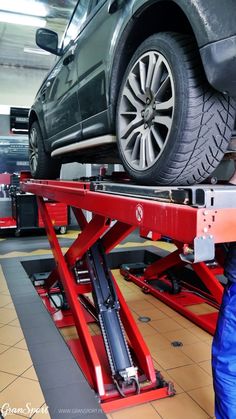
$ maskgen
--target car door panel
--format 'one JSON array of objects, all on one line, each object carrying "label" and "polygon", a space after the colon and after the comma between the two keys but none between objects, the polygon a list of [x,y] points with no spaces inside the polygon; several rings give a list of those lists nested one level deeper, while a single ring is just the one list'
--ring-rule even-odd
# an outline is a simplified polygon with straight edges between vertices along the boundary
[{"label": "car door panel", "polygon": [[48,79],[49,87],[48,85],[47,96],[42,98],[44,108],[45,124],[47,133],[46,148],[60,144],[77,141],[81,139],[81,116],[79,108],[77,87],[78,83],[76,64],[78,59],[79,49],[75,40],[77,34],[81,29],[85,21],[90,8],[91,0],[81,0],[78,4],[75,10],[65,33],[62,47],[65,51],[55,66]]},{"label": "car door panel", "polygon": [[77,92],[77,76],[75,63],[76,57],[75,47],[72,46],[57,64],[52,74],[50,82],[51,83],[50,90],[47,97],[44,115],[45,115],[45,123],[49,142],[52,143],[52,138],[58,135],[59,137],[64,135],[64,131],[69,129],[73,131],[75,124],[77,127],[80,122],[81,118],[79,110],[79,106]]},{"label": "car door panel", "polygon": [[108,1],[101,1],[94,10],[89,23],[81,34],[79,41],[79,59],[77,67],[79,84],[78,85],[78,91],[83,131],[83,139],[93,134],[98,135],[97,131],[98,127],[100,133],[107,132],[109,119],[107,110],[108,108],[108,85],[109,87],[108,75],[111,63],[110,61],[111,53],[111,44],[114,48],[113,40],[117,38],[119,29],[125,20],[124,17],[128,7],[131,15],[131,4],[129,1],[125,2],[120,2],[120,6],[115,13],[108,14]]}]

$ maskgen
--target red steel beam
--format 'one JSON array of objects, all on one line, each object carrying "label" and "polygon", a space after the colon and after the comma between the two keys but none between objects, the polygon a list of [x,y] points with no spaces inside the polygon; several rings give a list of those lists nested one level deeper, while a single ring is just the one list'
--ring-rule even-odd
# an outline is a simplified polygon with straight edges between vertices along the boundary
[{"label": "red steel beam", "polygon": [[201,280],[209,291],[218,304],[221,304],[222,299],[223,295],[223,287],[222,285],[216,277],[214,273],[208,267],[205,263],[201,262],[194,264],[192,266],[193,269],[200,278]]},{"label": "red steel beam", "polygon": [[88,223],[82,210],[79,208],[72,207],[72,209],[73,211],[79,226],[81,229],[82,230],[86,227]]},{"label": "red steel beam", "polygon": [[100,395],[104,395],[105,391],[102,374],[101,365],[91,336],[88,330],[82,307],[78,302],[78,297],[77,288],[72,274],[67,265],[63,255],[57,238],[46,206],[44,201],[41,197],[37,197],[38,205],[43,219],[49,242],[51,246],[55,261],[57,265],[57,270],[66,293],[71,310],[75,321],[75,325],[89,361],[90,367],[93,371],[92,377],[94,388],[98,391]]},{"label": "red steel beam", "polygon": [[67,262],[70,267],[74,266],[75,262],[83,257],[88,250],[100,237],[110,226],[110,220],[104,217],[98,215],[94,215],[93,219],[89,222],[81,233],[78,237],[74,242],[66,253],[65,256]]},{"label": "red steel beam", "polygon": [[180,254],[181,252],[179,248],[171,253],[164,257],[159,259],[146,268],[144,274],[144,278],[145,280],[156,279],[158,275],[173,267],[181,264],[185,264],[180,258]]},{"label": "red steel beam", "polygon": [[179,204],[167,203],[119,195],[108,194],[89,190],[90,186],[90,182],[74,182],[38,180],[29,180],[21,183],[21,189],[26,192],[30,192],[59,202],[63,202],[70,206],[90,211],[102,216],[114,219],[130,225],[146,229],[185,243],[192,243],[195,237],[213,235],[215,243],[231,242],[235,240],[236,223],[236,208],[211,209],[195,208]]},{"label": "red steel beam", "polygon": [[108,253],[122,241],[126,237],[136,229],[136,226],[134,226],[124,223],[117,221],[111,229],[103,236],[102,240],[104,249],[106,253]]}]

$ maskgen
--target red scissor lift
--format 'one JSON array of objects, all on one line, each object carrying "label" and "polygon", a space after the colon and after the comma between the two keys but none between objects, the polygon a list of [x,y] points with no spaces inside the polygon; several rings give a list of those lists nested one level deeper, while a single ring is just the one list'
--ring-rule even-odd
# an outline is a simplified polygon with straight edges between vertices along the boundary
[{"label": "red scissor lift", "polygon": [[[173,239],[177,247],[176,251],[148,266],[141,275],[136,275],[123,267],[123,275],[154,295],[210,332],[214,331],[216,320],[216,313],[198,315],[188,310],[188,306],[205,302],[213,307],[218,307],[221,300],[223,289],[216,276],[223,269],[215,263],[208,265],[202,261],[214,259],[214,244],[234,241],[236,226],[236,205],[232,208],[227,208],[220,189],[212,199],[212,187],[208,187],[202,195],[191,189],[171,188],[145,188],[129,185],[105,182],[83,182],[26,180],[21,183],[22,191],[34,193],[37,197],[38,203],[56,263],[56,267],[49,276],[39,292],[43,297],[62,291],[69,308],[63,319],[58,321],[59,326],[72,324],[76,326],[79,338],[70,342],[70,348],[91,385],[98,394],[105,412],[169,396],[174,394],[173,385],[165,382],[160,374],[155,371],[149,351],[117,284],[108,267],[106,255],[136,228],[147,232],[152,231],[157,237],[165,236]],[[81,232],[65,254],[63,254],[53,228],[48,211],[43,198],[65,203],[72,207]],[[193,284],[191,294],[188,284],[183,285],[180,292],[176,294],[164,293],[152,286],[152,280],[159,278],[166,282],[170,281],[165,273],[175,266],[183,266],[192,262],[195,271],[209,292],[200,292]],[[101,335],[91,336],[88,323],[96,320],[100,326]],[[92,215],[91,222],[86,220],[83,210],[91,211]],[[93,300],[87,296],[92,292]]]}]

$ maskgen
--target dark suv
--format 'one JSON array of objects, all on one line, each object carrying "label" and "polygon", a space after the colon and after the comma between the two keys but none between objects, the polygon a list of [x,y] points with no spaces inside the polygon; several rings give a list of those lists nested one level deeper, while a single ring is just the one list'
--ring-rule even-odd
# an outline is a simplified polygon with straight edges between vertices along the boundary
[{"label": "dark suv", "polygon": [[164,185],[169,184],[191,184],[202,181],[212,173],[223,157],[232,134],[235,116],[236,74],[236,5],[234,0],[79,0],[59,47],[57,34],[47,29],[38,29],[36,36],[37,45],[59,57],[54,67],[42,84],[30,113],[30,164],[33,178],[57,178],[62,162],[75,161],[83,163],[112,163],[121,162],[131,177],[139,183]]}]

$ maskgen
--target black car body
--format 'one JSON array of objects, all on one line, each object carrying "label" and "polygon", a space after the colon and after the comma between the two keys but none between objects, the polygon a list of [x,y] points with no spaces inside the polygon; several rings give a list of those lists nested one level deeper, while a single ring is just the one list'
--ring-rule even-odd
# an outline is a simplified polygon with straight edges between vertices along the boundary
[{"label": "black car body", "polygon": [[[84,163],[117,162],[121,160],[127,170],[134,179],[143,183],[169,184],[192,183],[203,180],[213,171],[223,156],[232,133],[235,113],[236,79],[236,5],[234,0],[116,0],[79,0],[66,32],[60,49],[57,44],[56,34],[45,30],[39,30],[36,38],[38,45],[58,55],[59,59],[41,86],[29,115],[29,129],[32,134],[32,126],[37,132],[31,143],[38,142],[36,148],[31,144],[31,170],[34,177],[54,177],[58,175],[60,163],[64,161],[78,161]],[[159,57],[163,60],[162,71],[172,82],[165,94],[172,99],[172,110],[168,114],[172,121],[168,134],[158,125],[164,144],[170,143],[161,152],[157,152],[157,145],[153,143],[153,125],[157,119],[156,112],[156,103],[153,91],[145,92],[147,99],[141,112],[144,125],[150,132],[143,141],[145,130],[141,132],[138,145],[133,138],[131,149],[125,149],[119,139],[122,127],[117,129],[124,112],[128,128],[128,115],[132,114],[131,104],[126,105],[125,90],[131,83],[131,77],[140,78],[135,66],[149,65],[153,52],[157,63]],[[204,125],[208,125],[210,141],[207,151],[201,144],[209,141],[204,137],[208,133],[196,134],[197,141],[193,140],[192,150],[199,148],[199,163],[194,163],[198,160],[189,155],[187,164],[191,170],[185,171],[176,164],[174,155],[190,152],[183,144],[174,150],[171,162],[167,159],[171,152],[175,136],[182,138],[184,143],[188,142],[187,129],[190,116],[194,119],[194,114],[186,115],[190,106],[194,107],[193,96],[198,100],[197,85],[191,86],[191,78],[200,78],[201,89],[202,103],[195,112],[204,114],[205,120],[201,119],[197,122],[199,129]],[[135,153],[141,156],[141,148],[145,141],[146,157],[133,157]],[[214,100],[207,110],[205,91],[210,99],[214,96]],[[201,66],[201,76],[193,74],[194,66]],[[178,110],[186,98],[186,109],[178,116]],[[206,114],[211,108],[214,122],[208,122]],[[179,56],[177,46],[184,59],[186,68],[178,61]],[[194,56],[194,64],[188,64],[187,56]],[[165,163],[171,167],[171,174],[164,169]],[[148,149],[148,137],[152,143],[151,150]],[[174,50],[168,55],[168,45]],[[193,168],[195,164],[199,164],[195,174]],[[189,132],[196,126],[192,123]],[[179,157],[180,165],[185,161]],[[183,118],[184,126],[180,128]],[[201,135],[205,139],[200,142]],[[176,50],[176,55],[171,62]]]}]

